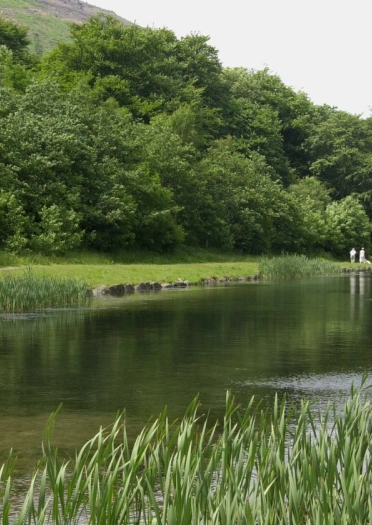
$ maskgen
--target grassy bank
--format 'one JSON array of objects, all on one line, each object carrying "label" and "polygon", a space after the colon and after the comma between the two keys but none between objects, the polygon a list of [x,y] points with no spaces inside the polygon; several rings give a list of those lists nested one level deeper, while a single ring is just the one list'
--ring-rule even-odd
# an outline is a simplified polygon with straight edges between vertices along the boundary
[{"label": "grassy bank", "polygon": [[18,275],[23,265],[31,265],[35,275],[49,277],[60,277],[84,279],[90,287],[123,283],[137,284],[144,281],[173,282],[180,278],[195,283],[207,278],[240,277],[247,277],[256,274],[258,270],[258,258],[245,256],[235,253],[223,253],[210,250],[185,250],[166,255],[147,252],[119,252],[115,254],[83,253],[73,253],[65,257],[48,257],[37,255],[18,257],[7,254],[0,253],[0,279],[7,275]]},{"label": "grassy bank", "polygon": [[36,254],[21,256],[15,256],[0,251],[0,280],[7,275],[18,275],[21,269],[28,265],[32,266],[34,275],[48,277],[59,277],[84,279],[89,287],[93,288],[98,286],[130,283],[135,284],[146,281],[171,282],[181,279],[196,283],[205,279],[230,277],[232,278],[249,277],[259,273],[265,277],[294,277],[338,273],[344,268],[356,269],[367,267],[356,263],[331,261],[317,258],[313,259],[297,255],[274,257],[274,258],[249,256],[236,253],[197,249],[186,248],[170,254],[159,254],[152,252],[118,252],[114,254],[106,254],[85,252],[71,253],[63,257],[50,257]]},{"label": "grassy bank", "polygon": [[[100,285],[110,285],[122,283],[126,283],[137,284],[144,281],[173,282],[180,278],[184,280],[188,280],[192,283],[198,283],[203,279],[215,277],[220,278],[227,276],[231,277],[252,276],[258,271],[258,263],[247,262],[245,263],[210,263],[176,264],[159,265],[153,264],[135,264],[123,265],[119,264],[103,265],[77,265],[71,264],[43,266],[33,265],[33,271],[36,275],[45,277],[62,276],[68,278],[73,278],[84,279],[90,287],[94,288]],[[3,274],[8,274],[17,275],[19,270],[4,270],[0,272],[0,280]]]},{"label": "grassy bank", "polygon": [[[364,524],[372,522],[372,456],[370,452],[370,437],[372,430],[372,406],[364,401],[363,390],[353,390],[341,413],[331,406],[321,416],[313,414],[308,402],[303,401],[300,409],[294,413],[285,402],[276,402],[270,410],[259,410],[252,399],[245,410],[239,410],[227,393],[225,417],[219,422],[209,421],[199,413],[198,399],[194,400],[179,424],[170,424],[165,410],[157,419],[142,430],[133,445],[129,445],[125,427],[120,417],[108,431],[102,430],[77,453],[74,461],[67,462],[52,445],[52,431],[55,415],[50,420],[43,447],[44,453],[23,496],[18,495],[16,511],[12,508],[13,500],[12,481],[13,457],[0,470],[0,489],[2,500],[2,524],[17,523],[33,523],[142,524],[155,525],[168,524],[187,525],[191,523],[236,524],[273,523],[314,524],[333,523]],[[13,521],[15,512],[18,520]]]}]

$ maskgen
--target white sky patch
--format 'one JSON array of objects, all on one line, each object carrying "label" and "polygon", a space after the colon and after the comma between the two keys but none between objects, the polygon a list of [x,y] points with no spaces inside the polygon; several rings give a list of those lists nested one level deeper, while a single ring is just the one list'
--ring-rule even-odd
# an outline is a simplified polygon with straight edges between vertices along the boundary
[{"label": "white sky patch", "polygon": [[306,92],[315,104],[327,104],[352,113],[370,116],[372,103],[372,70],[371,66],[372,34],[371,28],[372,12],[371,0],[299,0],[232,0],[228,2],[205,0],[181,2],[166,0],[139,0],[129,3],[118,0],[89,0],[88,3],[113,11],[124,18],[143,26],[158,28],[166,27],[175,32],[178,38],[194,32],[210,37],[210,44],[217,48],[223,67],[241,67],[256,69],[267,67],[274,73],[278,74],[285,84],[299,90]]}]

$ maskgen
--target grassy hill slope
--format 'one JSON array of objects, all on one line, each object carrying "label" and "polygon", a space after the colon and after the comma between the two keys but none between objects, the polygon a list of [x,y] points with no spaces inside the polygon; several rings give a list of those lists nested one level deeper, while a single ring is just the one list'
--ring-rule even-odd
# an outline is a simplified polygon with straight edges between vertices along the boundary
[{"label": "grassy hill slope", "polygon": [[80,0],[0,0],[0,15],[4,18],[9,19],[21,25],[29,27],[29,35],[31,42],[30,47],[30,51],[41,55],[51,50],[59,41],[69,41],[69,23],[73,22],[78,23],[83,23],[92,16],[101,13],[113,15],[129,25],[129,21],[119,17],[113,12],[98,8]]}]

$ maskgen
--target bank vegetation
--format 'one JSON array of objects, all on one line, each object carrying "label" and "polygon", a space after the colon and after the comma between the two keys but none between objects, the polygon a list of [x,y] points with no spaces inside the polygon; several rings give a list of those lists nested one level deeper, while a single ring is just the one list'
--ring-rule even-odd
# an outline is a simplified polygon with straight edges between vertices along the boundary
[{"label": "bank vegetation", "polygon": [[260,260],[259,269],[260,276],[263,278],[288,278],[309,277],[323,275],[335,275],[341,273],[343,269],[341,265],[335,262],[319,258],[309,258],[304,255],[283,255],[275,257],[264,257]]},{"label": "bank vegetation", "polygon": [[180,247],[204,247],[242,252],[251,255],[294,253],[310,255],[326,252],[345,259],[352,247],[370,249],[372,206],[371,202],[372,118],[363,119],[326,105],[316,106],[304,92],[295,92],[267,69],[259,71],[241,68],[223,68],[216,50],[205,35],[195,34],[178,39],[172,30],[129,26],[110,16],[95,16],[83,24],[71,24],[70,43],[61,43],[41,58],[29,53],[27,29],[0,18],[0,248],[8,253],[62,255],[78,249],[110,254],[116,250],[150,250],[168,254]]},{"label": "bank vegetation", "polygon": [[217,524],[292,523],[300,524],[349,523],[364,525],[372,522],[372,470],[370,444],[372,428],[372,409],[365,388],[353,389],[343,407],[329,406],[323,414],[313,412],[310,404],[305,399],[297,409],[276,398],[272,407],[263,410],[252,398],[246,407],[236,407],[229,392],[226,398],[225,415],[221,421],[215,421],[200,412],[199,399],[194,399],[183,418],[174,424],[169,421],[166,409],[155,420],[144,427],[133,443],[129,443],[124,420],[120,415],[111,428],[102,429],[69,460],[63,457],[53,445],[53,426],[56,414],[52,415],[46,430],[42,456],[22,496],[14,494],[12,476],[14,461],[12,453],[0,470],[0,488],[2,500],[0,520],[2,525],[26,523],[49,524],[81,523],[92,524],[167,524],[213,523]]},{"label": "bank vegetation", "polygon": [[75,278],[69,278],[46,276],[36,276],[30,267],[17,275],[6,275],[0,282],[0,312],[10,313],[31,312],[54,308],[76,308],[84,306],[88,306],[91,302],[92,294],[84,280]]}]

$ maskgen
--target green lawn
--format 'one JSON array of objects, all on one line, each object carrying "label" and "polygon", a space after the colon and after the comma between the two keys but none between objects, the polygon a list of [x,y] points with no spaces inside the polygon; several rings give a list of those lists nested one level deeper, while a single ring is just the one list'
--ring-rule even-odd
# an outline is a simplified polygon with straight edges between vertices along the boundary
[{"label": "green lawn", "polygon": [[[259,269],[260,257],[231,252],[183,247],[178,251],[168,254],[159,254],[155,252],[124,251],[113,254],[82,252],[71,253],[62,257],[48,257],[43,255],[31,254],[24,256],[16,256],[0,251],[0,279],[8,274],[18,274],[28,267],[32,267],[34,273],[38,275],[82,278],[92,288],[102,285],[110,286],[116,284],[136,284],[147,281],[172,282],[178,279],[187,280],[194,284],[204,279],[229,277],[233,278],[244,277],[250,277],[258,273]],[[366,268],[370,266],[357,263],[352,264],[348,261],[334,261],[343,268],[352,269]]]},{"label": "green lawn", "polygon": [[[38,275],[82,278],[92,288],[102,285],[124,284],[128,283],[135,284],[145,281],[172,282],[178,279],[187,280],[194,284],[204,279],[215,277],[219,278],[226,277],[250,277],[258,272],[258,262],[216,262],[218,263],[168,264],[67,264],[61,265],[54,264],[46,266],[42,265],[32,265],[33,273]],[[23,271],[22,266],[15,269],[3,269],[0,273],[0,278],[8,274],[18,274]]]}]

